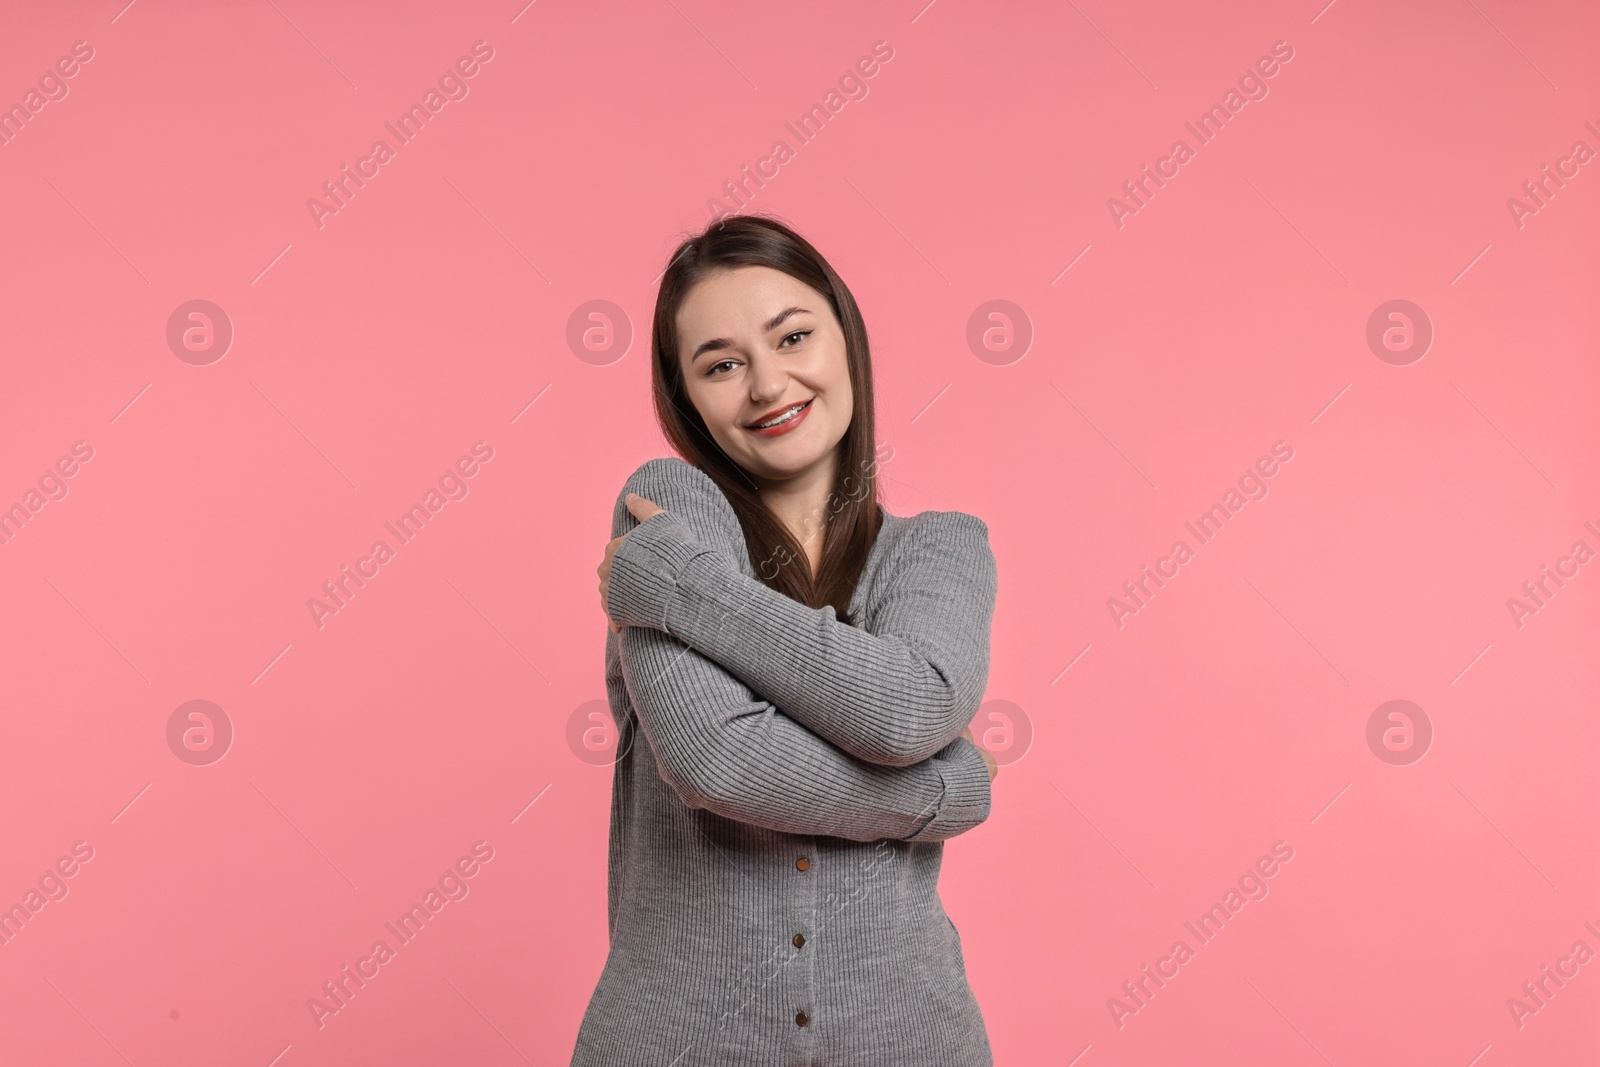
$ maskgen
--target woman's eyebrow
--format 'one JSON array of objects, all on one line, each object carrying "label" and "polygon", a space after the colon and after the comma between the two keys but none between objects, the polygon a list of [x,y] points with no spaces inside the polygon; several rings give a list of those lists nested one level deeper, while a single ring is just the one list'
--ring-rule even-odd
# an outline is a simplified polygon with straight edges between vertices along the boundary
[{"label": "woman's eyebrow", "polygon": [[[791,316],[798,313],[810,314],[810,310],[797,306],[791,306],[781,311],[762,325],[762,333],[768,333],[775,329]],[[704,352],[713,351],[731,347],[733,342],[726,338],[718,338],[706,341],[697,346],[691,357],[691,364]]]},{"label": "woman's eyebrow", "polygon": [[781,324],[790,316],[797,313],[809,313],[808,309],[792,306],[780,312],[763,325],[763,333],[770,332]]}]

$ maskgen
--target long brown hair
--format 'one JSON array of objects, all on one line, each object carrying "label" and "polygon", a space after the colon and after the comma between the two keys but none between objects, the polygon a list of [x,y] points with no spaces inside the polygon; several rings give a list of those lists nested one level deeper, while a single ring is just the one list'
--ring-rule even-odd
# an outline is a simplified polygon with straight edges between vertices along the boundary
[{"label": "long brown hair", "polygon": [[[708,474],[730,502],[742,526],[749,556],[762,583],[814,609],[832,604],[838,619],[855,626],[848,607],[881,525],[877,490],[872,377],[868,333],[852,293],[823,256],[805,239],[777,219],[757,214],[722,218],[680,244],[662,278],[655,308],[652,335],[654,411],[665,436],[682,458]],[[835,481],[826,506],[832,517],[811,517],[824,528],[823,557],[815,578],[799,541],[761,499],[752,477],[719,447],[687,394],[680,361],[676,319],[679,308],[693,286],[717,270],[751,265],[768,267],[790,275],[826,297],[842,328],[853,395],[852,418],[838,446]]]}]

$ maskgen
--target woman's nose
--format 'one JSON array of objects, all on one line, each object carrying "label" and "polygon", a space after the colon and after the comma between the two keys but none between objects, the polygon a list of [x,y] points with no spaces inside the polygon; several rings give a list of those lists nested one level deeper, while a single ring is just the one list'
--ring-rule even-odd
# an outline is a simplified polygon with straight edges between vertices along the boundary
[{"label": "woman's nose", "polygon": [[758,353],[751,359],[749,381],[751,399],[759,402],[777,398],[782,396],[787,386],[788,374],[777,357],[769,353]]}]

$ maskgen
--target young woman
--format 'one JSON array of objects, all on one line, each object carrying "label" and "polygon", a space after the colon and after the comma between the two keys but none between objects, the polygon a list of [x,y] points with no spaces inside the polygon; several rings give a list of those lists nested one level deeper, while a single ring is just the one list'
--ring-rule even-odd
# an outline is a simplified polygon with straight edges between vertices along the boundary
[{"label": "young woman", "polygon": [[729,217],[680,245],[661,281],[652,332],[654,407],[666,437],[683,459],[650,459],[627,480],[599,570],[602,605],[610,619],[605,680],[619,735],[611,815],[608,884],[609,955],[578,1034],[572,1067],[811,1064],[979,1067],[993,1062],[984,1022],[966,978],[959,937],[936,892],[944,841],[987,819],[995,765],[967,729],[985,691],[997,576],[984,522],[960,511],[892,516],[877,503],[871,364],[865,327],[849,289],[811,244],[772,218]]}]

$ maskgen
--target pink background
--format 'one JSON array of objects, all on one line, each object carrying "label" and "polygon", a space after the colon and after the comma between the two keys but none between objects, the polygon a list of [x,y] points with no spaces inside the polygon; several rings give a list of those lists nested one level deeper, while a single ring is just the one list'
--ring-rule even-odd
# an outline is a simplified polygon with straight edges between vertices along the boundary
[{"label": "pink background", "polygon": [[[685,0],[622,5],[187,3],[9,5],[0,39],[0,103],[18,102],[81,39],[94,55],[1,151],[1,507],[21,502],[77,440],[94,454],[0,551],[4,743],[0,747],[0,904],[19,902],[78,840],[94,854],[0,951],[0,1062],[96,1064],[564,1064],[604,957],[609,768],[581,761],[566,741],[573,713],[602,695],[603,623],[594,582],[619,484],[643,459],[667,453],[648,408],[648,321],[664,259],[729,181],[785,139],[795,154],[752,200],[813,239],[853,288],[873,335],[888,510],[967,510],[987,520],[1001,571],[988,696],[1020,707],[1034,738],[999,774],[991,820],[947,846],[942,888],[1000,1064],[1541,1064],[1592,1061],[1600,1050],[1600,962],[1590,961],[1520,1027],[1506,1001],[1583,941],[1600,953],[1594,664],[1600,564],[1589,562],[1520,627],[1506,603],[1581,540],[1600,550],[1596,300],[1600,162],[1590,162],[1520,228],[1506,202],[1580,140],[1600,151],[1599,13],[1580,2],[1040,3],[738,4]],[[320,1029],[307,1003],[477,841],[494,850],[469,887]],[[306,605],[479,440],[494,450],[455,500],[320,629]],[[319,228],[307,204],[480,39],[494,51],[467,87]],[[1419,304],[1436,334],[1423,358],[1393,366],[1367,346],[1367,319],[1392,298]],[[235,333],[222,359],[193,366],[167,345],[168,317],[193,298],[221,306]],[[197,698],[221,707],[235,734],[221,761],[191,766],[167,742],[173,710]],[[1434,731],[1424,758],[1395,766],[1367,745],[1368,718],[1389,699],[1413,701]],[[1280,440],[1294,454],[1209,545],[1184,530]],[[1185,930],[1280,840],[1294,855],[1209,945]],[[1204,148],[1186,128],[1280,40],[1294,55]],[[619,304],[636,332],[630,349],[579,358],[566,339],[573,311],[593,299]],[[786,129],[881,40],[894,54],[808,145]],[[981,360],[965,340],[974,309],[999,298],[1023,309],[1033,344]],[[1120,228],[1106,202],[1181,137],[1197,154]],[[1196,556],[1120,628],[1106,603],[1182,537]],[[1182,937],[1196,956],[1119,1027],[1107,1003]]]}]

